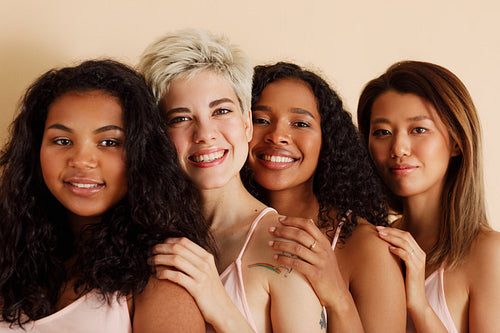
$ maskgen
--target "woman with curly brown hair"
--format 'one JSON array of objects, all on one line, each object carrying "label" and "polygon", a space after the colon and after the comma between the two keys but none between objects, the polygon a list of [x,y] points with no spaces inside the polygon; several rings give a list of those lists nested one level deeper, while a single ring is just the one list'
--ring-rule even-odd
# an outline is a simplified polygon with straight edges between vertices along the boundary
[{"label": "woman with curly brown hair", "polygon": [[204,322],[194,301],[184,289],[173,283],[155,280],[147,263],[153,245],[170,236],[185,236],[209,249],[211,244],[207,225],[199,215],[198,194],[180,172],[174,149],[162,125],[164,121],[143,78],[129,67],[111,60],[85,61],[79,66],[50,70],[35,81],[25,94],[20,111],[13,123],[10,138],[0,157],[0,332],[131,332],[132,328],[140,332],[204,331]]},{"label": "woman with curly brown hair", "polygon": [[[274,65],[255,67],[252,97],[252,111],[254,130],[247,164],[251,169],[244,172],[244,180],[252,192],[283,215],[304,217],[311,220],[282,219],[282,226],[269,230],[274,236],[295,241],[294,243],[276,240],[269,245],[274,249],[287,254],[276,254],[275,259],[278,263],[289,266],[304,274],[313,287],[328,315],[328,331],[404,332],[404,288],[401,273],[396,259],[388,250],[388,246],[379,240],[374,225],[386,225],[387,211],[380,185],[365,150],[360,143],[357,132],[349,114],[343,108],[340,98],[321,77],[294,64],[281,62]],[[380,304],[387,304],[391,311],[380,311]]]}]

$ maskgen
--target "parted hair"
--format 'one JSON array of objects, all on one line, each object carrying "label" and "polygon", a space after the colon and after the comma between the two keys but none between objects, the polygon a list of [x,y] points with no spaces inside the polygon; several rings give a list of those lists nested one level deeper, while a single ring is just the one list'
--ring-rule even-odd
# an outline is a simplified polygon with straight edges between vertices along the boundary
[{"label": "parted hair", "polygon": [[[358,223],[358,217],[363,218],[376,225],[387,225],[387,209],[385,196],[382,190],[382,186],[372,166],[365,147],[361,144],[357,130],[352,121],[351,115],[345,110],[341,99],[325,80],[318,75],[295,64],[286,62],[279,62],[272,65],[263,65],[254,67],[254,75],[252,95],[252,106],[258,102],[263,91],[268,84],[283,79],[295,79],[303,81],[310,86],[317,101],[318,109],[321,119],[322,142],[318,161],[313,180],[313,190],[320,207],[318,214],[319,227],[335,228],[337,223],[341,220],[346,220],[342,228],[341,239],[346,240]],[[255,182],[251,169],[246,165],[242,172],[242,178],[245,184],[253,194],[265,202],[266,198],[266,190]],[[348,210],[352,212],[351,218],[346,219]]]},{"label": "parted hair", "polygon": [[223,36],[216,35],[204,30],[194,29],[185,29],[165,35],[147,47],[141,57],[138,67],[139,72],[143,74],[155,97],[158,104],[168,90],[171,82],[176,79],[193,77],[202,71],[212,71],[225,77],[234,90],[243,112],[250,112],[252,77],[253,71],[249,60],[240,48],[230,43],[228,39]]},{"label": "parted hair", "polygon": [[[135,296],[143,290],[152,272],[147,263],[151,247],[171,236],[185,236],[208,249],[212,249],[212,241],[198,204],[198,192],[183,175],[178,164],[176,152],[164,129],[164,120],[143,78],[131,68],[111,60],[85,61],[74,67],[50,70],[37,79],[27,90],[21,102],[20,110],[10,128],[10,138],[0,154],[0,296],[1,320],[20,325],[32,320],[37,320],[53,313],[63,287],[70,279],[75,281],[75,292],[81,295],[96,289],[109,302],[113,296]],[[79,237],[74,237],[69,227],[68,212],[49,191],[43,180],[40,162],[40,150],[46,119],[52,103],[65,94],[72,92],[88,92],[97,90],[102,91],[119,99],[122,108],[125,131],[127,193],[123,199],[103,215],[100,222],[83,228]],[[65,262],[71,257],[77,257],[70,270],[65,268]]]},{"label": "parted hair", "polygon": [[[403,94],[414,94],[430,102],[436,110],[438,115],[446,126],[450,137],[459,148],[461,154],[451,158],[446,175],[445,183],[441,197],[442,207],[438,241],[427,257],[427,263],[432,264],[444,263],[449,267],[454,267],[464,258],[482,227],[489,229],[486,214],[482,166],[481,130],[477,112],[468,90],[458,77],[447,69],[433,63],[414,61],[401,61],[388,68],[386,72],[377,78],[372,80],[364,87],[359,100],[357,113],[360,132],[364,145],[368,146],[370,131],[370,121],[372,105],[378,97],[388,91],[393,91]],[[402,213],[401,199],[392,193],[391,204],[393,209]]]}]

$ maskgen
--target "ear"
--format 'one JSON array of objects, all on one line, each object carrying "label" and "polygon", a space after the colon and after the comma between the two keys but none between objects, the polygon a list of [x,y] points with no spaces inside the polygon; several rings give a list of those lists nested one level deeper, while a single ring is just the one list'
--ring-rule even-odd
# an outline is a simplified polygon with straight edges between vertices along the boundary
[{"label": "ear", "polygon": [[461,151],[459,145],[454,141],[452,142],[451,157],[455,157],[461,155]]},{"label": "ear", "polygon": [[247,117],[245,117],[244,122],[245,131],[247,139],[247,142],[250,142],[252,139],[253,135],[253,131],[252,112],[250,111],[246,111]]}]

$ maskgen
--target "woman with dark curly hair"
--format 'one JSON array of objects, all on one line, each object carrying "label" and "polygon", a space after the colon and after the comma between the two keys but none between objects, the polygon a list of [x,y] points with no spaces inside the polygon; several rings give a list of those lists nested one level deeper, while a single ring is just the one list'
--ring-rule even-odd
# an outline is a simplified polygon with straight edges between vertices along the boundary
[{"label": "woman with dark curly hair", "polygon": [[170,282],[155,280],[147,263],[152,246],[171,236],[185,236],[207,248],[211,248],[208,227],[201,216],[198,204],[198,193],[182,175],[176,157],[176,152],[163,127],[164,119],[142,77],[125,65],[109,60],[83,62],[78,66],[49,71],[36,80],[23,97],[21,111],[12,124],[10,138],[0,157],[1,175],[0,182],[0,332],[7,332],[24,330],[36,332],[129,332],[133,329],[139,331],[204,331],[204,322],[194,301],[184,289]]},{"label": "woman with dark curly hair", "polygon": [[[278,254],[274,257],[278,263],[292,267],[305,275],[315,290],[327,312],[329,332],[336,331],[397,332],[404,331],[405,316],[404,305],[404,286],[398,262],[388,251],[388,246],[378,239],[375,225],[386,225],[387,213],[384,196],[367,154],[360,142],[349,113],[344,110],[340,98],[321,77],[294,64],[281,62],[272,65],[255,67],[252,96],[252,111],[254,131],[247,163],[251,170],[244,171],[244,179],[255,194],[283,215],[304,217],[311,220],[283,218],[281,226],[269,231],[277,237],[295,241],[299,244],[276,240],[269,245],[273,248],[289,255]],[[380,304],[391,305],[391,311],[380,311]]]}]

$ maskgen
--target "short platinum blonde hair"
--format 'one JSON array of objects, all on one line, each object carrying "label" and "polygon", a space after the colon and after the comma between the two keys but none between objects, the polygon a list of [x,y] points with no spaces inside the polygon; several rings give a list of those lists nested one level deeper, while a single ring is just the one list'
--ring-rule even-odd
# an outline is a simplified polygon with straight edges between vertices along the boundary
[{"label": "short platinum blonde hair", "polygon": [[148,46],[142,55],[138,67],[138,71],[143,74],[155,97],[157,104],[167,92],[172,81],[181,78],[190,78],[203,71],[212,71],[225,77],[233,88],[238,99],[243,112],[250,112],[251,104],[251,92],[253,73],[253,69],[249,60],[240,48],[230,43],[225,36],[218,36],[207,31],[196,29],[187,29],[167,34]]}]

